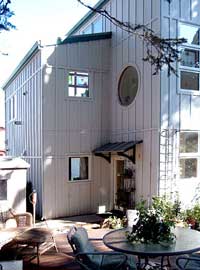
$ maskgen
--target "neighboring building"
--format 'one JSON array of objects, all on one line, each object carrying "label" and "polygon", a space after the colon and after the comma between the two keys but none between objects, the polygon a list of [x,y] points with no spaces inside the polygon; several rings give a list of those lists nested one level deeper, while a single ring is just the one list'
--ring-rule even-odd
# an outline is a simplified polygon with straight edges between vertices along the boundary
[{"label": "neighboring building", "polygon": [[36,43],[4,85],[6,100],[6,141],[9,155],[22,156],[31,164],[29,179],[38,193],[38,213],[46,217],[55,217],[88,213],[109,209],[118,205],[131,207],[142,196],[147,199],[156,194],[170,194],[173,198],[177,192],[186,205],[199,198],[200,176],[200,123],[197,118],[200,113],[200,68],[199,63],[200,41],[199,29],[200,25],[200,0],[170,0],[102,0],[96,5],[105,9],[118,19],[136,24],[145,24],[163,37],[185,37],[189,41],[182,46],[182,61],[176,65],[180,76],[171,75],[169,78],[165,69],[158,75],[152,76],[153,68],[142,60],[145,55],[145,47],[141,40],[124,32],[104,18],[90,12],[69,32],[67,38],[57,45],[49,47],[44,47]]},{"label": "neighboring building", "polygon": [[5,128],[0,126],[0,156],[4,156],[6,154],[5,145]]}]

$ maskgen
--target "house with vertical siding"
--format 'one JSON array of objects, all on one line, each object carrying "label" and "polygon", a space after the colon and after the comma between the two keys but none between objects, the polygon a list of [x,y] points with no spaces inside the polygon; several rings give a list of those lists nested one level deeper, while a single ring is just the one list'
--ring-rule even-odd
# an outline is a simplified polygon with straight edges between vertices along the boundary
[{"label": "house with vertical siding", "polygon": [[179,48],[182,61],[174,64],[179,76],[173,74],[168,76],[166,67],[157,75],[153,75],[153,67],[142,60],[146,53],[145,46],[141,40],[117,27],[103,17],[91,11],[74,26],[63,41],[56,45],[46,46],[36,42],[4,84],[6,113],[6,148],[9,156],[22,156],[31,166],[27,179],[38,192],[37,213],[48,218],[83,214],[109,210],[120,207],[132,208],[136,202],[142,197],[148,200],[154,195],[167,194],[173,198],[178,194],[184,205],[189,205],[199,199],[200,177],[200,66],[199,62],[200,42],[200,0],[102,0],[97,3],[96,7],[105,9],[113,16],[123,21],[127,21],[133,24],[145,24],[163,38],[185,37],[188,41]]}]

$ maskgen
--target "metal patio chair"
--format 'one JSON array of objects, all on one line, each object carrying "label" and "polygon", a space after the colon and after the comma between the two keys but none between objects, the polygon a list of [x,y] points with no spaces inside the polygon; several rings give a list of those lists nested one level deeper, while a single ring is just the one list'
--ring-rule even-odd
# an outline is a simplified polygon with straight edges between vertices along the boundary
[{"label": "metal patio chair", "polygon": [[90,240],[89,241],[88,235],[86,229],[81,227],[81,228],[72,227],[68,233],[67,236],[68,241],[72,249],[75,256],[75,261],[80,265],[82,269],[89,270],[93,269],[98,270],[109,270],[113,268],[117,270],[122,269],[129,269],[133,270],[137,268],[134,261],[132,257],[130,261],[127,255],[117,252],[102,252],[95,250],[94,246]]},{"label": "metal patio chair", "polygon": [[196,254],[194,253],[190,255],[180,256],[176,259],[176,264],[180,270],[200,270],[200,254]]}]

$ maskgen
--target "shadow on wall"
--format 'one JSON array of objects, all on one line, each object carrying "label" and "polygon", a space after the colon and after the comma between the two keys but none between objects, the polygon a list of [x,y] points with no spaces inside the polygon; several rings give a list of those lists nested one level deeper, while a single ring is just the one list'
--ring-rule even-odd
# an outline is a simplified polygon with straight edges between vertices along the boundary
[{"label": "shadow on wall", "polygon": [[16,195],[14,199],[12,208],[14,209],[18,209],[16,208],[21,204],[22,200],[23,202],[25,198],[24,197],[25,192],[26,192],[25,188],[24,188],[20,190],[19,190]]}]

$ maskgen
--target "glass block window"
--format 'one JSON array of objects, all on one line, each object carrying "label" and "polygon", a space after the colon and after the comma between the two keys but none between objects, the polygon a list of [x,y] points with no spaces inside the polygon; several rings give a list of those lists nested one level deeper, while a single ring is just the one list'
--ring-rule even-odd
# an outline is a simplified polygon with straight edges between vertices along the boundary
[{"label": "glass block window", "polygon": [[182,178],[197,178],[198,176],[198,169],[200,160],[199,145],[200,139],[199,141],[199,136],[200,134],[197,132],[181,132],[179,138],[179,177]]},{"label": "glass block window", "polygon": [[73,97],[89,97],[89,74],[87,73],[78,72],[74,71],[70,71],[68,75],[68,96]]},{"label": "glass block window", "polygon": [[87,180],[89,179],[88,168],[88,157],[70,157],[69,160],[69,181],[76,181],[83,180]]},{"label": "glass block window", "polygon": [[200,37],[200,28],[195,26],[186,24],[184,23],[180,23],[179,32],[179,37],[183,37],[187,39],[187,43],[183,44],[180,49],[180,57],[181,59],[179,67],[180,69],[180,82],[179,86],[180,90],[184,92],[185,93],[194,93],[199,94],[200,88],[200,81],[199,77],[200,71]]},{"label": "glass block window", "polygon": [[7,180],[0,180],[0,200],[7,200]]}]

